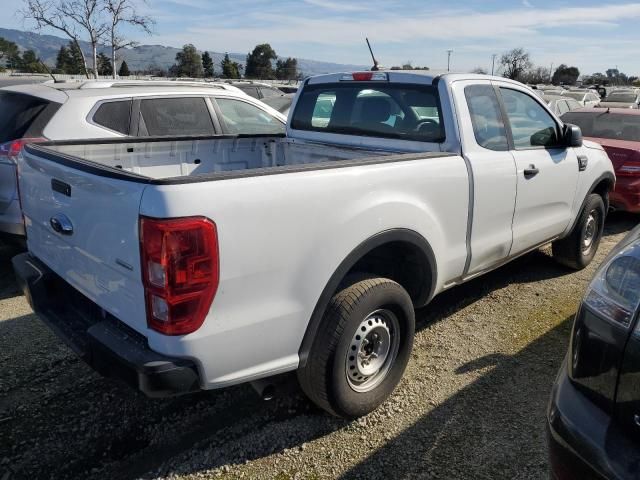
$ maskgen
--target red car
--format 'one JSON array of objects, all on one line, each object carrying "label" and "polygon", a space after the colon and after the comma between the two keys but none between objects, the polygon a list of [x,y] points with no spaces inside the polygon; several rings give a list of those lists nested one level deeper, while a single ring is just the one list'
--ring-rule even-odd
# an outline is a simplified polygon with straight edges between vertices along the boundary
[{"label": "red car", "polygon": [[602,145],[612,161],[617,179],[615,189],[610,195],[610,203],[613,208],[640,213],[640,110],[627,108],[583,108],[568,112],[561,117],[565,123],[577,125],[581,128],[584,137]]}]

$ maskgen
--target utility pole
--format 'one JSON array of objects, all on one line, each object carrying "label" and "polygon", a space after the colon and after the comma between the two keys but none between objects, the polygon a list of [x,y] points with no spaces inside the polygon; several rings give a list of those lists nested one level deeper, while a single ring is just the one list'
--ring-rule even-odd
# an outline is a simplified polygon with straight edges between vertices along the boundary
[{"label": "utility pole", "polygon": [[493,76],[494,74],[495,60],[497,56],[497,54],[492,54],[492,60],[491,75]]},{"label": "utility pole", "polygon": [[554,65],[552,61],[550,68],[549,79],[549,83],[552,83],[553,69],[553,65]]},{"label": "utility pole", "polygon": [[450,71],[450,65],[451,55],[453,51],[454,50],[448,49],[450,50],[447,50],[448,57],[447,64],[447,71]]}]

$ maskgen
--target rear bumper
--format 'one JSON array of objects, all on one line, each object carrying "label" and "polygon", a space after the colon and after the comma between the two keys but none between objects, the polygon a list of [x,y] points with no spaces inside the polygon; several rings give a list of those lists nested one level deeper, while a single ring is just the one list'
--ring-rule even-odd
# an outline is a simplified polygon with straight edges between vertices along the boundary
[{"label": "rear bumper", "polygon": [[552,478],[556,480],[590,479],[637,479],[640,473],[640,449],[611,419],[609,415],[597,406],[577,389],[571,382],[567,374],[565,360],[553,388],[547,416],[549,456]]},{"label": "rear bumper", "polygon": [[198,373],[194,363],[186,359],[168,357],[154,352],[149,348],[145,338],[102,310],[94,303],[82,295],[36,258],[27,253],[14,257],[12,261],[18,282],[33,309],[42,321],[48,326],[88,364],[104,376],[120,379],[150,397],[162,397],[175,396],[200,390]]}]

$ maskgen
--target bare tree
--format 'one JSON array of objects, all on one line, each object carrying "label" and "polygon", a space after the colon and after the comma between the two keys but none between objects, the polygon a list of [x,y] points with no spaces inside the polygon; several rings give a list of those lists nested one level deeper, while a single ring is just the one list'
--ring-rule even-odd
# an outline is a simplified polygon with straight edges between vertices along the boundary
[{"label": "bare tree", "polygon": [[64,2],[56,3],[51,0],[25,0],[25,5],[20,12],[23,18],[35,21],[37,31],[47,27],[60,31],[65,34],[73,43],[82,57],[83,68],[88,79],[89,75],[85,56],[80,45],[80,35],[78,31],[79,25],[72,19],[68,17],[63,6]]},{"label": "bare tree", "polygon": [[104,37],[108,30],[108,26],[104,21],[102,14],[102,5],[100,0],[60,0],[60,9],[65,15],[83,28],[87,32],[92,51],[93,69],[94,78],[98,78],[97,51],[97,45]]},{"label": "bare tree", "polygon": [[141,29],[148,34],[152,34],[152,28],[155,22],[149,17],[138,15],[132,0],[106,0],[105,9],[110,18],[109,29],[111,48],[111,59],[114,67],[113,72],[113,78],[116,78],[116,54],[118,50],[137,45],[137,42],[125,40],[118,32],[118,29],[121,24],[127,24]]},{"label": "bare tree", "polygon": [[501,57],[500,63],[504,69],[503,76],[511,79],[518,80],[522,74],[532,68],[532,64],[529,53],[522,48],[515,48],[508,52],[504,53]]}]

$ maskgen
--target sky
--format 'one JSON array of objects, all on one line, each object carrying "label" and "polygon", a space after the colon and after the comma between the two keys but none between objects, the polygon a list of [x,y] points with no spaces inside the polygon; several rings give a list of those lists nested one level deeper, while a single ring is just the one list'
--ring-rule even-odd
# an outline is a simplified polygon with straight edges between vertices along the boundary
[{"label": "sky", "polygon": [[[139,0],[140,11],[155,19],[154,35],[149,37],[138,32],[126,32],[141,43],[175,46],[192,43],[199,49],[220,52],[248,52],[258,43],[269,43],[279,55],[335,62],[367,65],[371,62],[364,38],[369,37],[379,64],[388,67],[408,62],[438,70],[447,67],[447,50],[451,50],[451,70],[466,71],[478,67],[491,71],[492,57],[515,47],[525,47],[536,65],[548,67],[562,63],[577,66],[582,73],[604,72],[607,68],[614,68],[631,75],[640,75],[640,3],[585,0],[574,2],[558,0],[472,0],[456,1],[404,0],[147,0],[146,4]],[[32,29],[15,15],[2,15],[0,27]],[[23,0],[2,0],[4,12],[20,9]]]}]

